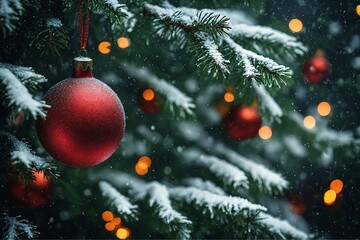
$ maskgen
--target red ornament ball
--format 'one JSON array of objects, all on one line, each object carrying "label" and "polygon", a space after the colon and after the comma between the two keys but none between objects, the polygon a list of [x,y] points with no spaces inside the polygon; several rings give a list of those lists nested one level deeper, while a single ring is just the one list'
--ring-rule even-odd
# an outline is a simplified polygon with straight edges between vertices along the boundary
[{"label": "red ornament ball", "polygon": [[116,150],[124,134],[125,128],[125,114],[122,104],[116,94],[107,85],[92,77],[85,78],[69,78],[64,80],[52,87],[44,97],[47,104],[51,106],[48,110],[46,119],[38,119],[36,123],[37,133],[41,143],[48,153],[55,159],[70,166],[77,167],[86,167],[98,164],[109,158]]},{"label": "red ornament ball", "polygon": [[29,183],[24,183],[18,178],[11,186],[10,191],[13,198],[23,206],[34,207],[38,207],[45,204],[51,196],[53,189],[53,185],[51,179],[45,177],[43,171],[37,172],[35,170],[34,174],[35,180]]},{"label": "red ornament ball", "polygon": [[224,129],[228,136],[234,139],[241,140],[252,138],[256,136],[260,127],[262,122],[261,117],[256,108],[249,106],[245,106],[237,105],[232,108],[229,113],[225,116],[224,121]]},{"label": "red ornament ball", "polygon": [[326,80],[328,77],[330,73],[330,67],[328,61],[323,57],[313,57],[307,61],[304,65],[302,71],[304,79],[308,82],[314,84],[319,84]]}]

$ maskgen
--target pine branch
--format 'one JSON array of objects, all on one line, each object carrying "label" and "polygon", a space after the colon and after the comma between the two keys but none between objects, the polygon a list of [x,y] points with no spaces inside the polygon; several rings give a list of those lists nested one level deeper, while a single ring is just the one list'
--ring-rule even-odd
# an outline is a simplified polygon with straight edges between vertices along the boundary
[{"label": "pine branch", "polygon": [[121,4],[118,0],[104,0],[100,1],[94,0],[90,0],[89,3],[91,7],[91,9],[95,11],[104,12],[106,15],[108,19],[110,19],[113,24],[120,25],[123,21],[128,15],[129,11],[128,12],[127,7],[125,4]]},{"label": "pine branch", "polygon": [[99,187],[101,191],[103,196],[107,198],[109,201],[110,205],[114,206],[118,212],[124,219],[128,220],[132,219],[135,220],[139,219],[137,218],[138,212],[137,213],[138,207],[139,206],[131,204],[128,198],[124,196],[113,187],[112,185],[105,181],[100,181],[99,183]]},{"label": "pine branch", "polygon": [[9,155],[8,156],[11,161],[11,164],[14,165],[17,170],[22,170],[27,172],[29,174],[21,174],[25,177],[30,175],[32,178],[32,171],[34,167],[38,171],[44,171],[45,175],[47,176],[51,175],[55,178],[59,176],[59,174],[56,170],[56,168],[54,164],[50,162],[46,159],[38,156],[32,153],[31,149],[23,142],[19,140],[14,136],[4,131],[0,131],[0,149],[3,156]]},{"label": "pine branch", "polygon": [[260,102],[263,109],[267,109],[271,116],[275,118],[279,118],[283,116],[283,113],[281,108],[280,107],[270,95],[265,88],[265,87],[254,80],[252,80],[252,85],[256,93],[261,100]]},{"label": "pine branch", "polygon": [[59,51],[63,49],[67,46],[69,40],[68,31],[63,25],[60,19],[56,18],[49,18],[44,21],[43,20],[39,23],[34,26],[33,30],[29,36],[33,39],[29,46],[34,45],[41,53],[41,55],[48,54],[56,55],[60,55]]},{"label": "pine branch", "polygon": [[[243,46],[250,47],[255,51],[268,56],[289,57],[287,58],[294,61],[297,56],[301,56],[306,53],[307,49],[302,43],[298,42],[296,38],[268,27],[256,26],[251,26],[244,24],[238,24],[236,25],[232,25],[231,31],[228,31],[229,35],[238,42],[241,42]],[[281,55],[278,53],[281,52]]]},{"label": "pine branch", "polygon": [[186,178],[182,180],[182,184],[183,183],[188,186],[194,187],[203,190],[205,190],[218,195],[226,195],[226,194],[220,187],[216,186],[213,182],[199,178]]},{"label": "pine branch", "polygon": [[3,233],[3,237],[4,239],[13,240],[22,238],[22,236],[25,236],[26,238],[33,239],[37,237],[39,233],[36,230],[36,226],[33,225],[29,223],[29,221],[25,219],[21,219],[21,216],[11,217],[6,214],[3,214],[3,217],[0,218],[2,220],[5,222],[5,227],[2,229]]},{"label": "pine branch", "polygon": [[223,160],[213,156],[206,155],[197,150],[193,149],[183,149],[180,158],[191,165],[198,165],[206,169],[212,173],[227,187],[234,190],[234,192],[238,193],[240,192],[240,188],[244,188],[248,189],[248,180],[244,173],[236,167],[228,163]]},{"label": "pine branch", "polygon": [[133,66],[127,65],[123,65],[123,69],[131,76],[149,85],[152,89],[160,94],[165,97],[167,101],[167,105],[172,113],[174,113],[176,107],[179,113],[180,117],[185,118],[186,114],[191,115],[193,114],[193,108],[195,108],[195,104],[193,103],[193,99],[187,96],[177,88],[166,81],[162,79],[160,79],[152,73],[146,68],[137,68]]},{"label": "pine branch", "polygon": [[[224,39],[230,48],[235,52],[237,56],[240,56],[240,65],[244,65],[245,71],[244,76],[251,80],[256,79],[254,80],[260,81],[263,85],[271,87],[274,82],[279,88],[281,83],[286,84],[286,80],[290,79],[292,75],[292,71],[287,67],[278,64],[271,59],[257,54],[251,51],[245,49],[235,42],[229,37],[224,38]],[[253,64],[256,63],[256,65]]]},{"label": "pine branch", "polygon": [[25,68],[21,67],[17,69],[14,73],[10,70],[16,68],[16,66],[0,63],[0,81],[5,88],[5,95],[9,101],[9,106],[13,106],[17,107],[19,111],[21,110],[25,110],[30,112],[35,119],[38,115],[44,118],[46,115],[43,109],[50,106],[42,102],[35,100],[29,92],[27,88],[22,84],[20,80],[17,76],[21,77],[26,81],[33,78],[38,79],[34,81],[34,85],[46,79],[42,76],[34,73],[31,68]]},{"label": "pine branch", "polygon": [[23,6],[21,1],[15,0],[1,0],[0,3],[0,26],[2,29],[4,37],[8,32],[13,32],[16,28],[16,26],[18,22],[24,11]]}]

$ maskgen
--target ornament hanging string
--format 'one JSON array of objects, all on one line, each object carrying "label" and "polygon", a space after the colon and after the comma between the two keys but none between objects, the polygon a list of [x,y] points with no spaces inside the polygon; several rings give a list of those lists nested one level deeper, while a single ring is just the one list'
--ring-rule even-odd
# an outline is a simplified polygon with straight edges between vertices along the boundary
[{"label": "ornament hanging string", "polygon": [[85,27],[83,24],[83,12],[82,14],[83,6],[83,1],[81,0],[78,1],[79,11],[78,17],[79,29],[79,33],[80,47],[82,52],[83,50],[86,54],[86,47],[88,39],[89,29],[90,13],[87,1],[86,2],[86,8]]}]

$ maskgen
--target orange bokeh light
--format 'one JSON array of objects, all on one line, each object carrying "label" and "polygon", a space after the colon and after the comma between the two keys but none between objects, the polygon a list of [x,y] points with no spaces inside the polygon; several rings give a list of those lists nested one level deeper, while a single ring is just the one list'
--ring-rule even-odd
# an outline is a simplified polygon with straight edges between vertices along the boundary
[{"label": "orange bokeh light", "polygon": [[109,51],[111,51],[109,47],[110,47],[111,44],[109,42],[105,41],[101,42],[98,46],[98,50],[103,54],[107,54],[111,52]]},{"label": "orange bokeh light", "polygon": [[119,48],[124,49],[129,47],[130,45],[130,40],[128,38],[124,37],[120,37],[119,39],[118,37],[117,43],[119,47]]},{"label": "orange bokeh light", "polygon": [[337,194],[340,193],[343,187],[343,182],[341,180],[337,179],[336,179],[332,181],[330,185],[330,189],[335,191]]},{"label": "orange bokeh light", "polygon": [[329,190],[325,192],[323,199],[324,199],[324,203],[327,205],[331,205],[335,202],[336,198],[336,192],[333,190]]},{"label": "orange bokeh light", "polygon": [[120,239],[125,239],[129,237],[130,235],[130,230],[127,228],[119,228],[116,233],[116,236]]},{"label": "orange bokeh light", "polygon": [[140,162],[138,162],[135,166],[135,170],[137,174],[141,176],[147,174],[148,172],[148,168],[147,164]]},{"label": "orange bokeh light", "polygon": [[102,219],[107,222],[111,222],[109,221],[113,220],[113,216],[112,212],[108,211],[104,211],[102,214]]},{"label": "orange bokeh light", "polygon": [[231,103],[229,102],[233,102],[235,98],[233,93],[231,92],[226,92],[224,95],[224,99],[225,101]]},{"label": "orange bokeh light", "polygon": [[315,127],[316,123],[316,119],[312,116],[307,116],[305,117],[303,122],[305,127],[309,129],[311,129]]},{"label": "orange bokeh light", "polygon": [[258,115],[256,108],[250,107],[245,107],[247,108],[242,108],[240,112],[239,110],[239,115],[240,115],[239,117],[244,120],[253,120],[254,118],[254,117]]},{"label": "orange bokeh light", "polygon": [[329,115],[331,111],[331,107],[329,103],[327,102],[322,102],[318,104],[317,110],[319,114],[319,115],[323,116],[327,116]]},{"label": "orange bokeh light", "polygon": [[357,13],[360,17],[360,5],[357,5],[356,10]]},{"label": "orange bokeh light", "polygon": [[121,222],[121,218],[119,217],[114,218],[111,222],[111,223],[115,225],[119,225]]},{"label": "orange bokeh light", "polygon": [[272,131],[270,127],[268,126],[263,126],[259,129],[258,133],[260,137],[260,138],[265,140],[270,139],[272,135]]},{"label": "orange bokeh light", "polygon": [[105,224],[105,229],[108,231],[113,231],[115,228],[115,224],[111,223],[113,222],[109,222]]},{"label": "orange bokeh light", "polygon": [[153,161],[149,158],[151,157],[145,156],[143,156],[139,158],[138,163],[143,163],[148,167],[150,167],[152,162]]},{"label": "orange bokeh light", "polygon": [[289,27],[292,32],[299,32],[301,31],[303,27],[303,23],[301,22],[302,21],[296,18],[295,18],[293,19],[289,22]]},{"label": "orange bokeh light", "polygon": [[143,98],[148,101],[150,101],[154,99],[155,98],[155,94],[153,90],[151,89],[147,89],[143,91]]}]

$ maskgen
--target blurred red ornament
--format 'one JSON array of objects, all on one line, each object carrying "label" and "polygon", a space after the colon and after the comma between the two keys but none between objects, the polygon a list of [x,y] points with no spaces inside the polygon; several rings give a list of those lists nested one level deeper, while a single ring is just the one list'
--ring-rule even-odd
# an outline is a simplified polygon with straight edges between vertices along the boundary
[{"label": "blurred red ornament", "polygon": [[46,119],[38,119],[36,125],[38,137],[43,146],[50,155],[57,160],[65,164],[75,167],[84,167],[96,165],[108,159],[116,150],[124,134],[125,128],[125,114],[122,104],[116,94],[107,85],[92,77],[91,69],[92,67],[92,60],[88,58],[75,58],[75,65],[73,77],[62,81],[51,88],[45,96],[45,102],[52,106],[47,111],[47,115]]},{"label": "blurred red ornament", "polygon": [[225,116],[224,121],[224,125],[225,131],[230,138],[241,140],[252,138],[256,136],[261,125],[262,120],[261,119],[261,115],[258,113],[256,108],[251,106],[245,106],[237,105],[232,108],[229,113]]},{"label": "blurred red ornament", "polygon": [[330,67],[328,62],[327,59],[321,56],[315,56],[310,59],[306,62],[305,63],[302,70],[303,76],[307,82],[314,84],[319,84],[326,80],[328,77],[330,73]]},{"label": "blurred red ornament", "polygon": [[291,206],[291,208],[292,212],[297,213],[295,214],[301,215],[305,213],[307,209],[305,202],[305,200],[303,196],[290,195],[289,197],[288,195],[288,201],[290,202]]},{"label": "blurred red ornament", "polygon": [[151,113],[155,113],[159,111],[160,111],[160,106],[158,102],[156,100],[156,96],[153,90],[149,89],[145,89],[139,97],[138,100],[138,105],[144,112]]},{"label": "blurred red ornament", "polygon": [[53,185],[51,179],[45,177],[43,171],[38,172],[34,171],[35,180],[31,182],[27,183],[23,183],[20,179],[16,179],[14,183],[12,183],[10,189],[12,197],[23,206],[34,207],[38,207],[45,204],[51,196],[53,189]]}]

